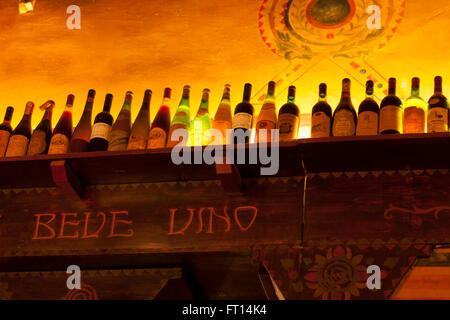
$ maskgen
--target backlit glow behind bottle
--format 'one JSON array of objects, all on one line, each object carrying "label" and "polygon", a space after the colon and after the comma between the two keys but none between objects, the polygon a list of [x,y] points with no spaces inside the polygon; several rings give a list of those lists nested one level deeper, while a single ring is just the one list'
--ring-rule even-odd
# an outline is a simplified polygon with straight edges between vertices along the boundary
[{"label": "backlit glow behind bottle", "polygon": [[[213,128],[219,130],[222,134],[222,140],[223,138],[222,144],[226,144],[231,142],[231,134],[232,122],[231,103],[230,99],[231,91],[231,85],[226,84],[223,91],[223,95],[220,103],[215,115],[214,119]],[[212,144],[219,144],[213,141]],[[228,129],[228,134],[226,133]]]},{"label": "backlit glow behind bottle", "polygon": [[405,134],[424,133],[426,129],[426,115],[427,105],[425,101],[420,97],[420,79],[416,77],[412,79],[411,96],[405,101],[404,106],[404,115],[403,128]]}]

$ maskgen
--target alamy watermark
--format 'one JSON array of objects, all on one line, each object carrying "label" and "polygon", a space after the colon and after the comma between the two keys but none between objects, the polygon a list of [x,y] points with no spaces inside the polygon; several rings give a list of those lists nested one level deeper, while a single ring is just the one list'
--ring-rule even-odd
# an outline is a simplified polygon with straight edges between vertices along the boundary
[{"label": "alamy watermark", "polygon": [[[175,165],[188,164],[192,164],[196,165],[203,164],[211,165],[216,164],[248,164],[252,165],[261,164],[260,174],[264,176],[277,175],[280,163],[279,158],[279,129],[270,130],[270,145],[266,142],[268,135],[268,131],[264,129],[259,130],[258,138],[258,142],[250,144],[248,149],[241,147],[250,141],[252,134],[252,130],[226,130],[226,137],[232,137],[233,141],[224,145],[225,140],[220,130],[214,129],[209,129],[203,134],[214,142],[205,147],[199,146],[193,146],[193,153],[191,147],[187,147],[190,135],[188,130],[184,129],[175,129],[169,139],[180,142],[172,148],[171,159]],[[203,132],[197,127],[197,123],[194,132]]]}]

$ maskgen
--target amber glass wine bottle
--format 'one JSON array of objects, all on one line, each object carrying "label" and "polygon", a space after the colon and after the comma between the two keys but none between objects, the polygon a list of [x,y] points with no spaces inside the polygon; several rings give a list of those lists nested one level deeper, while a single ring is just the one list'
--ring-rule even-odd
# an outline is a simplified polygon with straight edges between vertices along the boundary
[{"label": "amber glass wine bottle", "polygon": [[131,106],[133,98],[133,94],[130,90],[126,94],[125,100],[121,110],[118,116],[113,125],[108,146],[108,151],[121,151],[126,150],[131,130]]},{"label": "amber glass wine bottle", "polygon": [[86,152],[90,140],[92,125],[91,127],[93,105],[96,93],[97,92],[92,89],[88,91],[88,95],[83,113],[73,133],[71,142],[70,147],[70,152]]},{"label": "amber glass wine bottle", "polygon": [[421,133],[425,133],[426,121],[426,111],[427,107],[426,103],[420,96],[420,79],[416,77],[412,79],[411,96],[406,100],[404,104],[404,108],[403,129],[405,134]]},{"label": "amber glass wine bottle", "polygon": [[343,136],[354,136],[356,133],[357,117],[356,112],[352,104],[350,95],[351,83],[350,79],[347,78],[342,81],[342,93],[340,102],[334,112],[332,123],[332,135],[336,137]]},{"label": "amber glass wine bottle", "polygon": [[151,126],[147,148],[150,149],[165,148],[167,141],[168,134],[170,129],[170,110],[171,88],[165,88],[163,100],[161,105],[157,113]]},{"label": "amber glass wine bottle", "polygon": [[0,125],[0,157],[4,157],[8,144],[10,136],[12,131],[11,122],[14,111],[14,108],[10,106],[10,107],[7,108],[3,123],[1,124]]},{"label": "amber glass wine bottle", "polygon": [[190,86],[186,85],[183,90],[183,94],[181,100],[174,117],[172,120],[168,137],[167,148],[171,148],[176,145],[180,144],[183,138],[181,137],[177,140],[175,136],[173,141],[172,136],[175,130],[184,130],[185,138],[182,144],[185,145],[189,145],[190,118],[190,105],[189,101],[190,97]]},{"label": "amber glass wine bottle", "polygon": [[40,107],[41,110],[45,110],[43,117],[41,121],[35,129],[32,134],[29,145],[27,153],[30,156],[42,154],[47,154],[51,138],[52,138],[52,112],[56,102],[49,100]]},{"label": "amber glass wine bottle", "polygon": [[390,134],[399,134],[403,132],[403,116],[402,101],[396,95],[396,78],[389,78],[389,89],[388,94],[382,101],[380,106],[380,110],[379,131],[381,135]]},{"label": "amber glass wine bottle", "polygon": [[113,98],[113,94],[107,94],[105,98],[104,106],[103,111],[98,114],[95,118],[89,143],[88,147],[88,151],[92,152],[95,151],[106,151],[108,148],[111,130],[112,130],[113,118],[110,112],[111,107]]},{"label": "amber glass wine bottle", "polygon": [[53,132],[53,135],[50,144],[48,154],[61,154],[68,153],[70,141],[72,136],[73,125],[72,118],[72,109],[74,101],[74,95],[70,94],[67,99],[66,106]]},{"label": "amber glass wine bottle", "polygon": [[231,91],[231,85],[226,84],[223,90],[223,93],[221,101],[215,115],[213,124],[213,128],[219,130],[222,135],[222,144],[231,143],[230,139],[229,134],[232,128],[232,122],[231,103],[230,99]]},{"label": "amber glass wine bottle", "polygon": [[23,117],[21,121],[11,134],[8,145],[6,153],[6,157],[25,156],[27,151],[32,132],[31,119],[34,107],[34,102],[27,102],[25,110]]},{"label": "amber glass wine bottle", "polygon": [[152,90],[145,90],[143,102],[140,110],[133,124],[127,148],[127,150],[143,150],[147,148],[147,144],[149,135],[150,125],[150,105],[152,94]]},{"label": "amber glass wine bottle", "polygon": [[210,138],[208,135],[208,130],[211,129],[211,124],[209,110],[209,99],[210,89],[204,89],[202,95],[201,103],[195,117],[194,116],[191,132],[192,130],[191,137],[192,145],[197,146],[208,145],[210,142]]},{"label": "amber glass wine bottle", "polygon": [[435,84],[434,95],[429,99],[428,104],[428,119],[427,132],[429,133],[448,132],[449,128],[449,106],[447,98],[443,95],[442,86],[442,77],[438,76],[435,79]]},{"label": "amber glass wine bottle", "polygon": [[312,110],[311,127],[311,138],[322,138],[329,137],[331,134],[332,108],[327,101],[327,86],[324,82],[319,85],[319,100],[314,106]]},{"label": "amber glass wine bottle", "polygon": [[243,101],[236,106],[232,122],[232,131],[233,129],[232,137],[233,143],[238,143],[237,136],[246,133],[245,143],[249,143],[248,131],[252,129],[254,108],[250,102],[251,93],[252,89],[252,84],[246,83],[244,88]]},{"label": "amber glass wine bottle", "polygon": [[278,122],[277,126],[279,130],[279,141],[287,141],[292,140],[297,138],[298,134],[299,127],[300,121],[300,112],[298,107],[295,103],[296,86],[290,86],[288,90],[288,99],[287,103],[282,106],[279,112],[278,118]]},{"label": "amber glass wine bottle", "polygon": [[379,129],[379,112],[380,112],[378,103],[374,100],[373,96],[374,92],[374,82],[370,79],[366,84],[366,99],[362,101],[359,107],[358,113],[357,130],[357,136],[378,135]]},{"label": "amber glass wine bottle", "polygon": [[[261,142],[270,142],[272,130],[276,129],[277,119],[277,113],[275,99],[275,87],[276,85],[274,81],[270,81],[268,85],[268,91],[260,112],[258,118],[256,125],[256,141]],[[265,132],[261,130],[265,130]]]}]

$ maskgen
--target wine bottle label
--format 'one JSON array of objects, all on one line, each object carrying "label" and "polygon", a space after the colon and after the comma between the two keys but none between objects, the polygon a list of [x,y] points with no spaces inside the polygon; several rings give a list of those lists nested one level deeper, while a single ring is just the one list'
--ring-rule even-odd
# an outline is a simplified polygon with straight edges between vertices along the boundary
[{"label": "wine bottle label", "polygon": [[118,130],[113,130],[110,135],[110,139],[108,147],[109,152],[110,151],[121,151],[126,150],[128,144],[129,138],[129,133],[128,131]]},{"label": "wine bottle label", "polygon": [[148,146],[147,148],[150,149],[165,148],[166,144],[167,135],[165,131],[160,128],[156,127],[151,130],[149,135]]},{"label": "wine bottle label", "polygon": [[385,106],[380,109],[379,132],[382,133],[389,130],[397,131],[402,134],[403,121],[402,120],[402,109],[398,106]]},{"label": "wine bottle label", "polygon": [[284,113],[279,116],[278,122],[279,134],[279,140],[282,141],[296,139],[297,137],[299,125],[299,117],[293,114],[288,113]]},{"label": "wine bottle label", "polygon": [[93,125],[91,136],[90,139],[99,138],[109,141],[110,139],[111,132],[112,128],[112,126],[108,124],[100,122],[98,122]]},{"label": "wine bottle label", "polygon": [[253,116],[251,114],[243,112],[242,112],[235,114],[232,121],[232,129],[241,128],[246,129],[250,129],[252,125],[252,120]]},{"label": "wine bottle label", "polygon": [[365,111],[361,113],[360,113],[358,117],[357,130],[357,136],[378,135],[379,120],[379,116],[376,112],[370,111]]},{"label": "wine bottle label", "polygon": [[333,133],[333,136],[337,137],[342,136],[351,136],[355,135],[355,124],[354,117],[352,112],[344,109],[336,113],[335,114],[333,121],[333,125],[332,129]]},{"label": "wine bottle label", "polygon": [[3,157],[5,154],[7,148],[10,135],[10,132],[4,130],[0,130],[0,157]]},{"label": "wine bottle label", "polygon": [[69,146],[69,140],[65,135],[61,134],[55,134],[52,138],[50,144],[48,152],[48,154],[63,154],[68,152]]},{"label": "wine bottle label", "polygon": [[144,137],[137,135],[135,135],[131,134],[129,140],[128,147],[127,145],[127,150],[142,150],[146,149],[147,145],[147,141]]},{"label": "wine bottle label", "polygon": [[40,130],[35,130],[32,135],[28,149],[27,154],[28,155],[30,156],[35,155],[42,154],[46,152],[47,146],[46,134],[44,131]]},{"label": "wine bottle label", "polygon": [[430,133],[444,132],[448,132],[449,127],[448,124],[448,109],[439,107],[437,107],[429,110],[428,115],[428,119],[427,132]]},{"label": "wine bottle label", "polygon": [[14,135],[10,137],[9,144],[6,153],[6,157],[25,156],[28,148],[29,140],[26,136],[20,135]]},{"label": "wine bottle label", "polygon": [[311,138],[320,138],[329,137],[330,135],[331,120],[329,116],[323,112],[317,112],[312,115],[311,124]]},{"label": "wine bottle label", "polygon": [[422,108],[416,107],[409,107],[405,109],[404,114],[404,132],[405,134],[414,133],[424,133],[425,131],[425,112]]}]

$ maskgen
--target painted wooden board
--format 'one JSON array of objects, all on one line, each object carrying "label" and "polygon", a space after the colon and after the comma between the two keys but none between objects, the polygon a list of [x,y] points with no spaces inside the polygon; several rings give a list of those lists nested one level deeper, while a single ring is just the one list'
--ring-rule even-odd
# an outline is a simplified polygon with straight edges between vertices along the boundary
[{"label": "painted wooden board", "polygon": [[83,201],[68,200],[55,189],[38,189],[4,190],[0,193],[0,253],[6,256],[25,255],[73,255],[99,253],[119,253],[220,250],[251,246],[256,244],[277,243],[299,243],[301,239],[301,204],[303,185],[303,178],[274,178],[245,181],[245,193],[226,194],[218,181],[146,184],[100,185],[88,188]]}]

